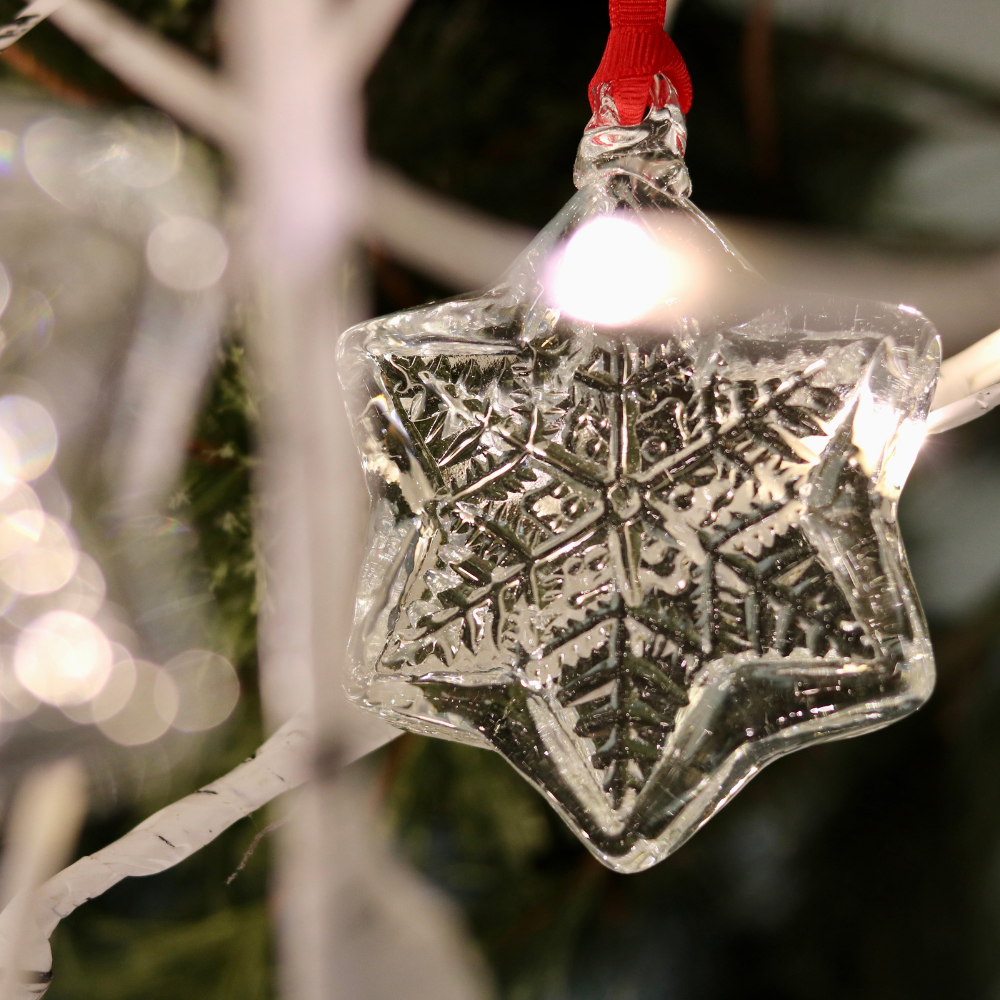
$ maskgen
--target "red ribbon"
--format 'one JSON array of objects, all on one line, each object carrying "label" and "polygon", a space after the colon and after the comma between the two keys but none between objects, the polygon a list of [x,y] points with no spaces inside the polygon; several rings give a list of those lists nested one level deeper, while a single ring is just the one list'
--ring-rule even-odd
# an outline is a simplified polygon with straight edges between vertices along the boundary
[{"label": "red ribbon", "polygon": [[678,94],[682,111],[686,114],[692,103],[692,89],[689,75],[683,59],[664,29],[666,0],[609,0],[611,29],[603,58],[589,87],[591,108],[597,113],[601,85],[609,82],[622,125],[634,125],[642,120],[650,103],[650,91],[655,74],[663,74],[672,82]]}]

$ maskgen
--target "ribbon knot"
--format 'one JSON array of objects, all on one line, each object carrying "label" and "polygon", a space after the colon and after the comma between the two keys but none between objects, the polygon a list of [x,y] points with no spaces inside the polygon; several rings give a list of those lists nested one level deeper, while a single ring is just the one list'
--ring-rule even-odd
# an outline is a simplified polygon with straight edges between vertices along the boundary
[{"label": "ribbon knot", "polygon": [[622,125],[634,125],[641,121],[650,105],[653,77],[659,73],[667,77],[673,84],[680,100],[681,109],[686,115],[692,103],[692,89],[689,75],[683,59],[665,30],[666,0],[609,0],[611,29],[603,57],[589,88],[591,108],[597,113],[601,86],[609,83]]}]

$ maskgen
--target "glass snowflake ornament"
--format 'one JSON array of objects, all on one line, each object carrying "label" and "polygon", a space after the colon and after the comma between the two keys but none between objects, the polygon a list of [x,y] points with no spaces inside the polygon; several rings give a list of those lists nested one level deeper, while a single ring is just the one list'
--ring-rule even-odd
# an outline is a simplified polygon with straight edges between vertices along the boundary
[{"label": "glass snowflake ornament", "polygon": [[498,750],[538,789],[602,862],[620,872],[642,871],[678,848],[768,762],[806,744],[874,730],[918,708],[933,689],[933,658],[896,524],[898,494],[917,452],[939,365],[939,342],[927,319],[905,307],[797,296],[765,285],[688,199],[684,119],[669,81],[658,77],[653,109],[637,127],[621,127],[608,91],[581,144],[575,177],[579,191],[499,284],[489,291],[380,318],[353,328],[343,339],[340,357],[374,504],[352,643],[354,699],[399,727]]}]

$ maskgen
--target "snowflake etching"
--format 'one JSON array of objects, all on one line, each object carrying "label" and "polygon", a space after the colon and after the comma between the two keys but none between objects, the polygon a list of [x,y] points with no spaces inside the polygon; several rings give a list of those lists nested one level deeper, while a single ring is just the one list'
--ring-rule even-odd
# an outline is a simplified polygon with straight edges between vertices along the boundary
[{"label": "snowflake etching", "polygon": [[882,726],[923,703],[933,682],[933,663],[894,520],[898,494],[916,451],[910,445],[926,414],[937,368],[937,343],[931,324],[912,311],[887,306],[757,299],[753,311],[603,333],[547,307],[539,271],[567,232],[595,213],[659,204],[706,224],[668,183],[610,170],[595,190],[586,186],[502,284],[488,292],[375,320],[344,335],[345,382],[356,401],[358,438],[375,503],[353,641],[354,697],[398,726],[495,748],[537,786],[601,861],[621,871],[640,871],[677,848],[769,760],[805,744]]}]

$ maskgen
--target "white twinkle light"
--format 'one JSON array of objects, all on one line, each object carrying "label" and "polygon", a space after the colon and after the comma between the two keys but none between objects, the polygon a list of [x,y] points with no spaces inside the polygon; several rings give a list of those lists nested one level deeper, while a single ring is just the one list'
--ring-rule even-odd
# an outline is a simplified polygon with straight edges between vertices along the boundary
[{"label": "white twinkle light", "polygon": [[179,700],[173,716],[173,728],[183,732],[199,732],[213,728],[229,717],[238,702],[240,691],[238,676],[232,665],[223,657],[205,650],[192,649],[172,659],[162,668],[174,683]]},{"label": "white twinkle light", "polygon": [[97,625],[80,615],[70,611],[52,611],[40,617],[23,632],[15,650],[14,665],[17,678],[26,689],[41,700],[58,706],[84,703],[96,697],[106,685],[112,669],[112,650],[108,639]]},{"label": "white twinkle light", "polygon": [[146,250],[147,263],[154,276],[167,287],[184,292],[199,291],[210,287],[218,282],[227,268],[229,256],[228,246],[221,232],[209,222],[193,217],[179,216],[167,220],[156,227],[148,238]]},{"label": "white twinkle light", "polygon": [[142,660],[134,660],[132,670],[127,679],[132,688],[124,707],[111,717],[98,722],[98,726],[108,739],[123,746],[139,746],[153,742],[165,734],[176,717],[180,700],[176,685],[170,675],[156,664]]},{"label": "white twinkle light", "polygon": [[0,520],[0,580],[15,592],[27,595],[39,595],[53,593],[68,584],[76,571],[79,561],[79,554],[65,527],[58,521],[37,510],[25,509]]},{"label": "white twinkle light", "polygon": [[635,321],[648,313],[668,296],[676,280],[670,259],[650,233],[636,221],[613,215],[594,219],[581,226],[572,236],[551,269],[548,286],[554,305],[572,318],[607,326],[620,326]]}]

